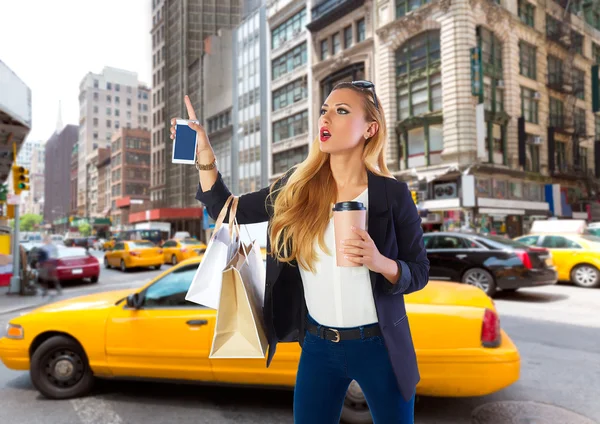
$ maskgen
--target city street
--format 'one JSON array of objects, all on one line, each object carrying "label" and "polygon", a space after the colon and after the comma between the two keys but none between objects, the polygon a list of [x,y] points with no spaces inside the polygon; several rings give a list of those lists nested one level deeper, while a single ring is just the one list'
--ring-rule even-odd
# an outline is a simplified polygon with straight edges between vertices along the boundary
[{"label": "city street", "polygon": [[[566,284],[499,295],[496,301],[502,324],[520,350],[522,361],[521,379],[515,385],[493,395],[480,398],[452,399],[418,398],[416,409],[416,423],[470,423],[473,410],[481,405],[499,401],[531,401],[554,405],[580,414],[592,420],[570,421],[574,424],[600,422],[600,406],[597,401],[597,395],[600,391],[600,345],[597,340],[600,327],[596,306],[600,303],[600,290],[586,290]],[[189,423],[292,423],[292,392],[282,391],[135,382],[101,382],[91,397],[66,401],[49,401],[41,397],[32,386],[27,372],[14,372],[0,365],[0,398],[4,416],[11,416],[10,424],[110,424],[133,423],[160,424],[168,422]],[[132,271],[125,276],[118,271],[102,269],[100,282],[96,285],[84,284],[67,287],[63,298],[100,291],[139,286],[161,271]],[[2,329],[14,314],[0,315],[0,325]],[[538,421],[552,423],[556,421]]]}]

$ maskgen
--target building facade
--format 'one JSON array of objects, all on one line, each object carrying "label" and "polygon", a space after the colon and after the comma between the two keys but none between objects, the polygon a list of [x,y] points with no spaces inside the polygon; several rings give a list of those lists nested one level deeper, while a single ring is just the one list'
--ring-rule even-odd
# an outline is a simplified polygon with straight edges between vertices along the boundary
[{"label": "building facade", "polygon": [[151,136],[149,131],[138,129],[122,129],[114,135],[110,149],[111,155],[111,215],[113,227],[125,229],[130,225],[128,215],[122,208],[131,204],[133,200],[144,203],[150,199],[151,147]]},{"label": "building facade", "polygon": [[152,0],[152,17],[153,21],[151,33],[152,39],[152,73],[153,77],[152,86],[152,141],[151,146],[152,168],[150,196],[152,201],[160,202],[165,200],[166,176],[166,161],[170,159],[170,153],[165,151],[170,126],[169,121],[170,117],[165,116],[165,73],[167,69],[165,38],[165,0]]},{"label": "building facade", "polygon": [[203,107],[205,118],[203,123],[217,160],[219,170],[225,182],[233,193],[237,193],[237,187],[232,177],[235,173],[236,150],[232,147],[233,131],[232,109],[233,103],[233,75],[232,65],[233,57],[232,52],[233,34],[232,30],[219,30],[218,34],[209,36],[205,40],[203,67],[204,75],[212,75],[212,78],[204,80],[204,103]]},{"label": "building facade", "polygon": [[77,195],[78,215],[83,216],[89,216],[91,210],[88,200],[87,159],[96,149],[110,145],[113,134],[121,128],[139,128],[149,130],[151,126],[150,116],[151,112],[150,89],[139,82],[137,73],[119,69],[105,67],[100,74],[88,73],[81,82],[79,99],[80,107],[80,130],[78,142],[78,188]]},{"label": "building facade", "polygon": [[55,132],[45,145],[44,188],[44,207],[43,211],[44,221],[48,223],[53,223],[69,215],[71,204],[70,174],[71,164],[71,153],[78,140],[79,128],[74,125],[67,125],[59,132]]},{"label": "building facade", "polygon": [[77,216],[78,211],[77,204],[78,177],[78,144],[74,144],[71,154],[70,161],[70,204],[69,215],[73,216]]},{"label": "building facade", "polygon": [[97,166],[98,178],[98,208],[101,212],[101,216],[105,217],[109,216],[112,206],[112,198],[111,193],[112,189],[111,178],[111,152],[109,148],[99,148],[99,157]]},{"label": "building facade", "polygon": [[30,189],[27,193],[27,197],[23,203],[23,213],[29,213],[39,215],[43,215],[44,193],[45,151],[45,147],[43,143],[38,143],[34,148],[31,155],[31,161],[29,165],[30,177]]},{"label": "building facade", "polygon": [[310,5],[303,1],[287,1],[271,2],[267,9],[269,32],[268,43],[270,54],[267,72],[270,78],[270,101],[269,106],[270,116],[268,132],[271,161],[269,169],[271,180],[280,176],[290,168],[304,160],[308,154],[316,120],[308,118],[314,116],[309,100],[309,93],[313,89],[310,74],[312,46],[310,32],[305,28],[310,19]]}]

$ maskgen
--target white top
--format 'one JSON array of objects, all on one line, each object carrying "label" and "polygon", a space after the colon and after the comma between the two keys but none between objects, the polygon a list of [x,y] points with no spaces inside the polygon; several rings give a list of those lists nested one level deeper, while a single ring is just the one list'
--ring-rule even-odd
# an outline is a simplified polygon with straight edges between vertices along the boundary
[{"label": "white top", "polygon": [[[367,266],[353,267],[337,267],[335,258],[336,250],[333,221],[332,217],[324,235],[325,244],[329,248],[331,255],[326,254],[319,246],[318,239],[314,244],[314,248],[317,252],[318,260],[315,264],[316,274],[300,268],[300,272],[304,287],[305,298],[309,314],[320,324],[332,327],[354,327],[378,322],[369,273]],[[361,201],[367,209],[368,216],[368,188],[353,201]]]}]

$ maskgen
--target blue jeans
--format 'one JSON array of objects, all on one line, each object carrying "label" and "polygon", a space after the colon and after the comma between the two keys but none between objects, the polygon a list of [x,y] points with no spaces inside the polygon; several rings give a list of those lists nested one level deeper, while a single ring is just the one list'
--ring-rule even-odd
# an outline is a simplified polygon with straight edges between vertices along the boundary
[{"label": "blue jeans", "polygon": [[[381,336],[342,341],[337,344],[306,332],[298,370],[294,395],[294,424],[335,424],[339,423],[345,395],[349,385],[353,379],[359,384],[366,398],[373,420],[375,424],[414,424],[414,395],[407,403],[400,393],[384,341]],[[318,325],[310,316],[310,321]]]}]

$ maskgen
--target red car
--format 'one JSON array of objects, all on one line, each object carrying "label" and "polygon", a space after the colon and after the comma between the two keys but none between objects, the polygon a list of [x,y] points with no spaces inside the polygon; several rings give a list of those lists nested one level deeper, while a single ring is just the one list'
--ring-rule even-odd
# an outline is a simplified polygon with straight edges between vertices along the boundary
[{"label": "red car", "polygon": [[60,282],[73,280],[90,279],[92,283],[96,283],[99,279],[100,269],[99,261],[85,249],[80,247],[58,247],[58,258],[53,259],[46,261],[41,265],[40,276],[55,274]]}]

